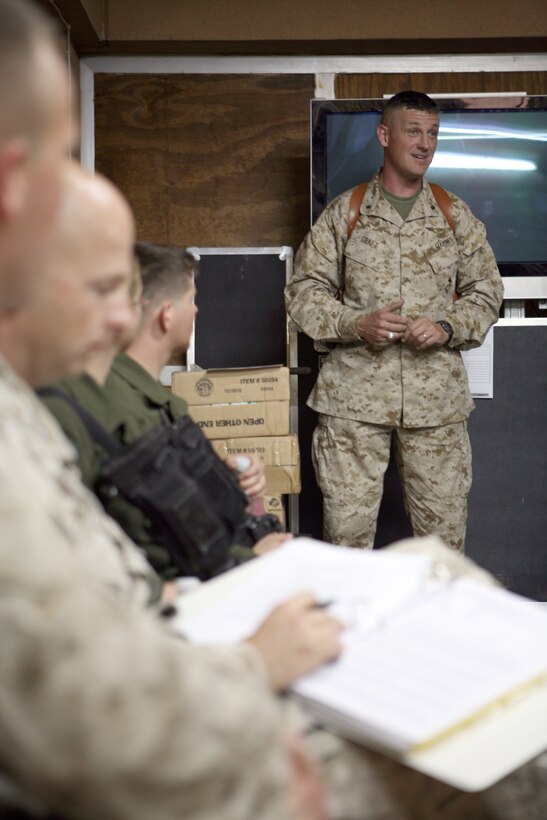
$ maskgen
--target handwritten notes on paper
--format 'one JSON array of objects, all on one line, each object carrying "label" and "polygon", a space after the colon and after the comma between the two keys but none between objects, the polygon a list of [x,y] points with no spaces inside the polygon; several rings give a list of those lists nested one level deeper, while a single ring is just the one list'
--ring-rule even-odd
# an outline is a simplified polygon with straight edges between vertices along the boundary
[{"label": "handwritten notes on paper", "polygon": [[218,578],[218,595],[212,596],[207,606],[181,617],[182,629],[189,639],[199,642],[233,642],[249,637],[276,604],[299,591],[312,590],[321,601],[331,601],[330,609],[348,625],[343,635],[344,649],[340,659],[309,674],[296,683],[293,690],[322,717],[352,736],[399,751],[406,751],[456,729],[486,709],[492,708],[547,674],[547,614],[527,600],[496,587],[491,587],[465,577],[434,579],[432,559],[422,555],[384,551],[372,552],[332,546],[306,539],[295,539],[276,551],[231,574],[230,584]]}]

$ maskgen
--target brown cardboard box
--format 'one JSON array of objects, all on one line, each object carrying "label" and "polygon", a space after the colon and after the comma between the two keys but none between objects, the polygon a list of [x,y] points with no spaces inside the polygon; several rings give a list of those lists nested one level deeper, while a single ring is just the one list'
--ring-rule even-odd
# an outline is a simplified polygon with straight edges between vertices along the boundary
[{"label": "brown cardboard box", "polygon": [[266,495],[264,498],[264,506],[265,512],[276,516],[284,527],[286,526],[283,500],[281,495]]},{"label": "brown cardboard box", "polygon": [[289,401],[290,395],[289,368],[280,366],[235,369],[228,369],[174,372],[172,379],[172,392],[186,400],[190,406],[246,402],[275,401]]},{"label": "brown cardboard box", "polygon": [[300,493],[301,489],[300,476],[300,470],[299,466],[285,466],[275,465],[271,466],[265,465],[266,489],[266,493],[277,494],[285,494]]},{"label": "brown cardboard box", "polygon": [[214,404],[189,406],[188,411],[193,420],[200,426],[207,438],[214,439],[224,438],[228,435],[232,438],[248,437],[252,434],[258,436],[283,436],[289,433],[289,400],[231,404]]},{"label": "brown cardboard box", "polygon": [[212,445],[219,456],[224,459],[230,456],[239,455],[255,455],[261,458],[265,465],[298,465],[299,461],[298,437],[294,434],[279,436],[239,438],[235,439],[231,438],[215,440]]},{"label": "brown cardboard box", "polygon": [[296,435],[290,434],[285,436],[279,436],[223,439],[214,441],[213,446],[218,455],[224,459],[230,456],[251,454],[260,457],[265,464],[266,482],[266,493],[274,495],[276,494],[299,493],[301,488],[300,481],[300,464],[298,440]]}]

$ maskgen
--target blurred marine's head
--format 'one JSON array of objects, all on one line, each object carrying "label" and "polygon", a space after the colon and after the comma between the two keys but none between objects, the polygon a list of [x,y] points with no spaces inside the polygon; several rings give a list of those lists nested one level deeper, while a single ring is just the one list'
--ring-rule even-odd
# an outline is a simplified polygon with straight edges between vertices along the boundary
[{"label": "blurred marine's head", "polygon": [[31,291],[46,253],[50,228],[59,204],[61,170],[67,159],[73,137],[67,70],[48,19],[29,0],[0,0],[0,308],[21,304]]},{"label": "blurred marine's head", "polygon": [[135,278],[134,241],[134,221],[129,207],[117,188],[104,177],[87,173],[74,163],[65,167],[61,205],[53,233],[52,253],[28,305],[4,314],[0,321],[0,346],[21,376],[35,387],[63,377],[83,372],[89,360],[100,351],[112,348],[135,320],[129,286]]}]

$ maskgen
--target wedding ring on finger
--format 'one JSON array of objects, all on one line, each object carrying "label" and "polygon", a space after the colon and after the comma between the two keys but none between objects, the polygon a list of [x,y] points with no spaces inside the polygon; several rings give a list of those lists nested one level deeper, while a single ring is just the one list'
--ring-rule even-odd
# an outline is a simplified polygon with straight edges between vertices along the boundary
[{"label": "wedding ring on finger", "polygon": [[389,341],[393,341],[395,338],[395,333],[391,331],[390,330],[387,334],[387,338]]}]

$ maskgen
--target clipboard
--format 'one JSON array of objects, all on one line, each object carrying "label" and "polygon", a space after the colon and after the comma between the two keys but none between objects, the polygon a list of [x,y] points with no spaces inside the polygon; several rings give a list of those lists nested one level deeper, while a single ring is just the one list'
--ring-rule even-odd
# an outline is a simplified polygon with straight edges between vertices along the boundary
[{"label": "clipboard", "polygon": [[[402,750],[360,731],[353,722],[323,703],[304,697],[308,710],[326,726],[339,734],[393,758],[410,767],[464,791],[473,792],[484,790],[540,753],[547,747],[547,686],[544,678],[532,679],[509,699],[504,697],[441,738],[419,748]],[[260,577],[276,586],[274,568],[284,561],[277,550],[202,585],[182,599],[176,627],[185,634],[191,624],[203,621],[213,628],[211,641],[214,635],[215,612],[229,599],[243,599],[242,590],[249,592]],[[370,569],[372,562],[391,560],[390,571],[400,563],[405,579],[397,592],[398,598],[412,599],[412,571],[419,580],[420,565],[405,564],[405,556],[393,554],[388,550],[374,553],[351,550],[362,555],[362,563]],[[547,637],[547,614],[538,609],[534,611],[535,626],[544,627]],[[291,551],[312,539],[295,539],[280,550]],[[500,590],[496,595],[508,596],[508,603],[518,596]],[[320,545],[336,552],[336,561],[344,548]],[[526,607],[540,606],[521,599]],[[390,581],[383,591],[389,597]],[[297,697],[301,697],[299,681],[296,686]]]}]

